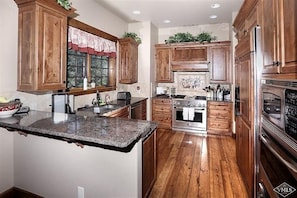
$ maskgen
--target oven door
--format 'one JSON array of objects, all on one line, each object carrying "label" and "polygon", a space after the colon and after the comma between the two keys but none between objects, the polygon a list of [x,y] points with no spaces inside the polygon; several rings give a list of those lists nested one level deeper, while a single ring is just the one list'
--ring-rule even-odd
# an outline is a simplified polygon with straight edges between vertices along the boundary
[{"label": "oven door", "polygon": [[201,108],[195,107],[194,110],[194,116],[193,120],[184,119],[183,112],[183,107],[174,107],[172,118],[173,121],[172,122],[173,129],[181,129],[189,131],[204,130],[206,131],[206,108]]},{"label": "oven door", "polygon": [[283,129],[284,127],[284,89],[282,88],[276,87],[269,85],[262,85],[262,100],[263,98],[262,107],[262,111],[263,115],[273,123],[279,127]]},{"label": "oven door", "polygon": [[268,198],[283,197],[290,198],[297,197],[297,160],[289,151],[279,144],[278,144],[277,140],[270,135],[271,132],[266,129],[262,128],[260,139],[260,156],[259,171],[258,194],[258,198]]}]

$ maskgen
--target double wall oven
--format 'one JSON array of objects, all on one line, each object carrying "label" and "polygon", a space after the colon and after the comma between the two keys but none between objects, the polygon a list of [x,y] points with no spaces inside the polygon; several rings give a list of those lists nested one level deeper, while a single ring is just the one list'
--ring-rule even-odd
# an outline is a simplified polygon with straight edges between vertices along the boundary
[{"label": "double wall oven", "polygon": [[290,198],[297,197],[297,82],[267,81],[262,86],[262,121],[259,142],[259,160],[258,189],[258,198],[266,198],[283,197]]},{"label": "double wall oven", "polygon": [[207,123],[206,121],[207,117],[206,115],[207,111],[207,101],[205,96],[200,96],[188,97],[183,95],[179,95],[173,98],[172,124],[173,131],[174,130],[181,130],[189,132],[198,133],[206,133],[206,129]]}]

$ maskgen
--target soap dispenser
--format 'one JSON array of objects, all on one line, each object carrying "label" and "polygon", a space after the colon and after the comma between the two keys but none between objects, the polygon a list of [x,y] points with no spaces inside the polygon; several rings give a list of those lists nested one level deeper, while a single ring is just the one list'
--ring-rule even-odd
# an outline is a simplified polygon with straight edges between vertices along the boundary
[{"label": "soap dispenser", "polygon": [[83,80],[83,90],[87,90],[87,77],[85,76]]}]

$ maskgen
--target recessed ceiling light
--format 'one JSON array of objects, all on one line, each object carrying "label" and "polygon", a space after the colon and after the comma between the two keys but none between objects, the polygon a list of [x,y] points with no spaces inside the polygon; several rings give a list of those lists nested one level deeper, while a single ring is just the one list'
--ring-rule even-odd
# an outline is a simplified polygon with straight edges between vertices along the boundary
[{"label": "recessed ceiling light", "polygon": [[217,15],[212,15],[208,18],[214,19],[217,18]]},{"label": "recessed ceiling light", "polygon": [[170,20],[164,20],[163,23],[167,23],[167,24],[171,22]]},{"label": "recessed ceiling light", "polygon": [[212,5],[211,3],[211,8],[215,8],[213,9],[218,8],[220,7],[220,4],[217,3],[213,3]]},{"label": "recessed ceiling light", "polygon": [[132,13],[136,15],[138,15],[142,13],[138,10],[134,10]]}]

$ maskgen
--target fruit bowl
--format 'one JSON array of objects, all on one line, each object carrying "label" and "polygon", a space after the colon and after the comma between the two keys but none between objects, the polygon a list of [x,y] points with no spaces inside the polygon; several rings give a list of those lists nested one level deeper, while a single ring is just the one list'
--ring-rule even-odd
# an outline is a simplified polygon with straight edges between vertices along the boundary
[{"label": "fruit bowl", "polygon": [[4,103],[0,103],[0,118],[5,118],[10,117],[19,110],[19,109],[21,105],[22,104],[18,101],[10,101],[12,102]]}]

